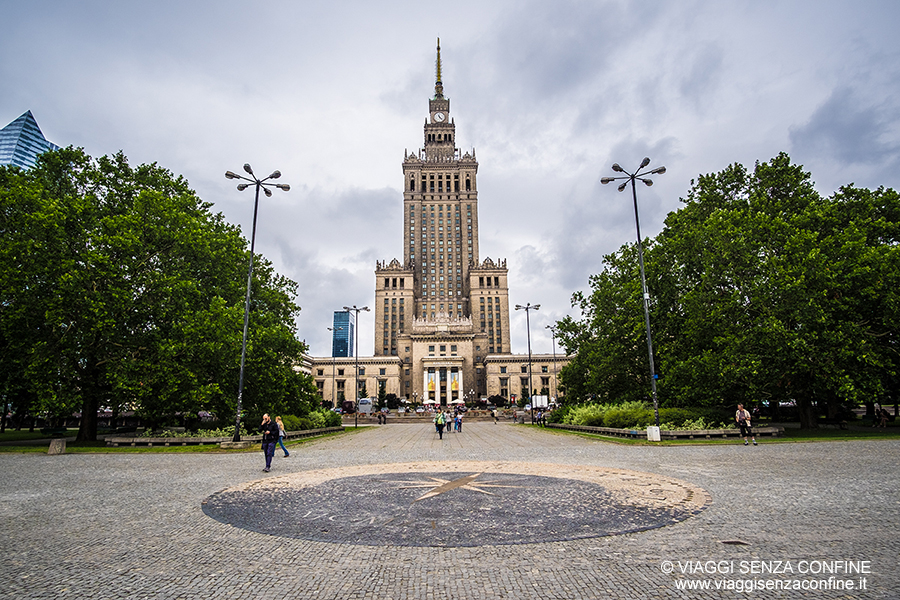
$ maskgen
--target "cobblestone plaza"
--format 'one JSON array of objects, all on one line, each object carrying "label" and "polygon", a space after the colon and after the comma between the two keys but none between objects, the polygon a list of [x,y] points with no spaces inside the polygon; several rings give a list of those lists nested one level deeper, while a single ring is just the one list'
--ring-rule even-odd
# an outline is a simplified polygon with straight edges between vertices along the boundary
[{"label": "cobblestone plaza", "polygon": [[[277,457],[271,474],[263,474],[261,452],[209,454],[2,454],[0,598],[456,598],[900,598],[900,526],[897,466],[900,442],[766,443],[759,445],[628,446],[506,423],[474,422],[440,440],[429,425],[393,423],[297,445],[288,460]],[[681,502],[676,518],[666,522],[665,497]],[[225,498],[235,519],[211,508]],[[604,507],[618,506],[612,521],[602,523]],[[800,590],[755,589],[769,581],[769,586],[803,586]],[[321,528],[296,526],[305,517],[325,524]]]}]

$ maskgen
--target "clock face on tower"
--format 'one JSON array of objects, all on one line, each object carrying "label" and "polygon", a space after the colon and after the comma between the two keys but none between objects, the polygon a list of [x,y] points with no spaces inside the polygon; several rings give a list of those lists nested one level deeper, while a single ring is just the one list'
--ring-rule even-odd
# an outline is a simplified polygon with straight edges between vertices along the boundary
[{"label": "clock face on tower", "polygon": [[445,113],[441,112],[436,112],[433,117],[433,120],[440,123],[444,121],[446,117]]}]

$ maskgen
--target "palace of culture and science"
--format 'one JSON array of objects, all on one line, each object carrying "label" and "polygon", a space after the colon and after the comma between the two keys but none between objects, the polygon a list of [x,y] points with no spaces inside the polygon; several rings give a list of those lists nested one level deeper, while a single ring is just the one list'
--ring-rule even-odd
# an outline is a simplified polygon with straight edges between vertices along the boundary
[{"label": "palace of culture and science", "polygon": [[[508,271],[505,260],[479,259],[478,166],[474,151],[461,151],[457,146],[456,125],[442,86],[440,48],[438,43],[434,97],[428,101],[428,114],[424,127],[424,147],[415,152],[406,152],[402,163],[403,187],[402,260],[379,261],[375,269],[375,356],[358,358],[360,397],[375,397],[381,388],[411,402],[448,404],[496,395],[509,399],[528,390],[528,355],[513,355],[510,348]],[[330,358],[312,358],[308,366],[326,402],[343,396],[352,400],[354,357]],[[565,355],[532,354],[532,388],[556,396],[556,372],[568,361]]]}]

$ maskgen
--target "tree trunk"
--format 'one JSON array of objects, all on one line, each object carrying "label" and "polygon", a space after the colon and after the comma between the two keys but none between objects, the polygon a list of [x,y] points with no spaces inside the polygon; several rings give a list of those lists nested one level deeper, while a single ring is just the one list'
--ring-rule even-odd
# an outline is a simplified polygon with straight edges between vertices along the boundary
[{"label": "tree trunk", "polygon": [[870,419],[875,419],[875,411],[874,407],[875,405],[874,401],[869,400],[864,402],[864,404],[866,409],[865,418]]},{"label": "tree trunk", "polygon": [[98,425],[98,412],[102,390],[100,383],[101,371],[93,365],[93,356],[89,361],[90,366],[83,370],[80,377],[82,385],[82,414],[80,426],[76,439],[78,441],[96,441]]},{"label": "tree trunk", "polygon": [[800,426],[801,429],[818,429],[816,410],[815,412],[812,401],[806,397],[797,398],[797,407],[799,416]]},{"label": "tree trunk", "polygon": [[76,439],[78,441],[96,441],[97,437],[98,421],[97,415],[99,406],[96,396],[92,395],[85,395],[83,399],[82,408],[82,416],[80,422],[79,430]]}]

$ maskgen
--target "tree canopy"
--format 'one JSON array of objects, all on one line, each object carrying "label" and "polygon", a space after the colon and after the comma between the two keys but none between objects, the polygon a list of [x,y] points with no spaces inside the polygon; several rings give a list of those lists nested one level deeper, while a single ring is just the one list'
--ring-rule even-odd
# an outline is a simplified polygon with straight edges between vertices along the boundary
[{"label": "tree canopy", "polygon": [[[848,185],[825,199],[816,192],[809,174],[783,153],[749,171],[739,163],[693,182],[682,208],[668,215],[662,233],[645,244],[648,285],[652,299],[651,318],[660,401],[667,406],[702,406],[759,402],[797,402],[803,427],[815,427],[816,412],[834,412],[841,401],[857,402],[896,398],[900,269],[900,199],[893,189],[867,190]],[[604,258],[604,271],[590,278],[591,294],[575,293],[572,305],[581,309],[582,318],[567,318],[559,323],[560,338],[567,351],[577,356],[560,374],[572,397],[619,401],[646,399],[650,391],[636,246],[631,244]]]},{"label": "tree canopy", "polygon": [[[70,148],[42,155],[34,169],[0,168],[0,338],[3,347],[0,393],[19,410],[44,411],[57,415],[82,412],[79,439],[96,439],[97,409],[107,407],[133,409],[152,422],[169,415],[205,410],[226,416],[235,410],[249,249],[238,228],[227,223],[190,189],[185,180],[154,164],[132,167],[122,153],[93,160],[81,150]],[[270,410],[303,414],[314,400],[315,387],[309,377],[294,372],[305,346],[295,337],[296,283],[277,274],[261,255],[254,270],[244,405],[249,414]]]}]

